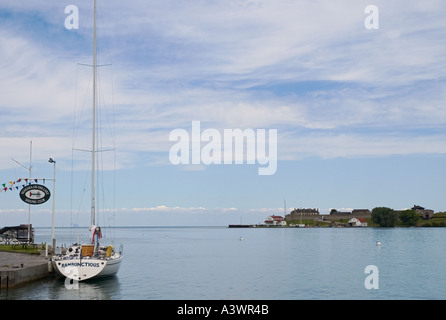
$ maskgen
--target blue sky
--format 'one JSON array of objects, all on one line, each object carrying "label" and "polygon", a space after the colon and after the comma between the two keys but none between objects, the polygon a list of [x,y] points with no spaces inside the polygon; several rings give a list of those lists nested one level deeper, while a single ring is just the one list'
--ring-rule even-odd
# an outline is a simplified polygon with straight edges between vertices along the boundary
[{"label": "blue sky", "polygon": [[[443,1],[374,1],[379,10],[379,29],[365,29],[365,9],[371,2],[358,0],[321,1],[273,0],[183,1],[110,1],[98,0],[98,47],[100,70],[100,100],[103,105],[105,133],[113,131],[115,135],[102,143],[105,149],[115,144],[115,152],[102,152],[107,187],[97,193],[109,196],[102,206],[116,208],[101,220],[107,226],[112,217],[115,225],[225,225],[235,223],[260,223],[270,214],[283,214],[284,200],[287,207],[311,207],[327,214],[331,208],[346,209],[388,206],[396,209],[411,208],[415,203],[437,211],[445,211],[444,190],[446,155],[446,42],[446,8]],[[29,175],[14,159],[28,168],[32,141],[33,178],[53,178],[53,167],[48,161],[49,156],[57,161],[56,206],[56,227],[72,224],[88,225],[88,200],[87,155],[72,148],[88,149],[89,105],[90,68],[82,65],[91,63],[92,41],[92,1],[55,1],[0,2],[0,183]],[[225,129],[277,129],[278,164],[275,175],[258,176],[258,164],[194,165],[173,165],[169,160],[169,150],[175,143],[169,140],[170,131],[180,128],[190,131],[192,121],[200,121],[202,128]],[[18,191],[0,192],[0,225],[27,223],[28,206],[19,199]],[[52,205],[32,206],[31,222],[36,226],[50,226]],[[79,29],[65,29],[65,8],[70,4],[79,8]],[[52,191],[52,182],[46,184]]]}]

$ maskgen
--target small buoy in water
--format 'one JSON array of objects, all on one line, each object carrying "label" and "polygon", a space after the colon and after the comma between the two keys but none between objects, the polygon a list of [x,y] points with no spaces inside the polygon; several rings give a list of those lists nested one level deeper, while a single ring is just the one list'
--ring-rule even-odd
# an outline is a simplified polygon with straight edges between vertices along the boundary
[{"label": "small buoy in water", "polygon": [[244,240],[244,238],[242,237],[240,237],[240,241]]},{"label": "small buoy in water", "polygon": [[381,242],[378,240],[377,239],[376,245],[379,246],[381,245]]}]

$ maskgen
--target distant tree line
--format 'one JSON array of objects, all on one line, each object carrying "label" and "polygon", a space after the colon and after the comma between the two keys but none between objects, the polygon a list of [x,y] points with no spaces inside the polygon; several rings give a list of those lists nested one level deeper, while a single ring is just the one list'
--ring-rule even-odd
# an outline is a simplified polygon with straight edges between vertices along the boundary
[{"label": "distant tree line", "polygon": [[390,208],[386,207],[377,207],[372,209],[371,216],[372,222],[377,225],[381,227],[394,227],[400,221],[402,225],[411,226],[415,226],[419,220],[420,216],[413,210],[396,211]]}]

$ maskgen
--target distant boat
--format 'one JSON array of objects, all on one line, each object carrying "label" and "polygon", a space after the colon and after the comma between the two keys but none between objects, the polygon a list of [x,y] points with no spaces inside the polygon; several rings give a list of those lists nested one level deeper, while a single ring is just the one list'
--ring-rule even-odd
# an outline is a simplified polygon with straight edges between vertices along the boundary
[{"label": "distant boat", "polygon": [[95,208],[95,168],[96,164],[95,157],[97,152],[96,139],[96,116],[97,112],[96,108],[97,94],[96,90],[97,72],[96,43],[96,0],[94,0],[94,9],[93,56],[93,116],[92,147],[91,151],[92,157],[92,163],[91,200],[91,225],[89,229],[91,242],[84,244],[75,243],[64,252],[53,256],[52,261],[53,268],[60,276],[79,281],[95,278],[114,275],[118,272],[123,258],[122,251],[115,251],[113,246],[101,246],[98,241],[102,236],[102,232],[100,227],[96,225],[95,220],[96,211]]},{"label": "distant boat", "polygon": [[378,240],[377,239],[376,246],[381,246],[381,242]]}]

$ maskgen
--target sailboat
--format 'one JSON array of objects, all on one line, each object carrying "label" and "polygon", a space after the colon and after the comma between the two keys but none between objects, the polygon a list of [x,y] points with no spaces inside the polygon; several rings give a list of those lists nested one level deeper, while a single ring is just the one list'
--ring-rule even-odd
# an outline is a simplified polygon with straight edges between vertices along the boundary
[{"label": "sailboat", "polygon": [[102,236],[102,231],[100,227],[96,225],[95,192],[95,180],[96,162],[95,157],[97,152],[96,131],[97,97],[96,87],[97,77],[96,35],[96,0],[94,0],[94,18],[93,41],[93,115],[92,144],[91,195],[91,224],[89,228],[90,235],[89,242],[84,244],[76,243],[72,245],[63,252],[54,255],[51,260],[53,268],[58,275],[79,281],[114,275],[118,272],[123,259],[122,248],[118,251],[111,245],[106,246],[100,245],[99,240]]}]

